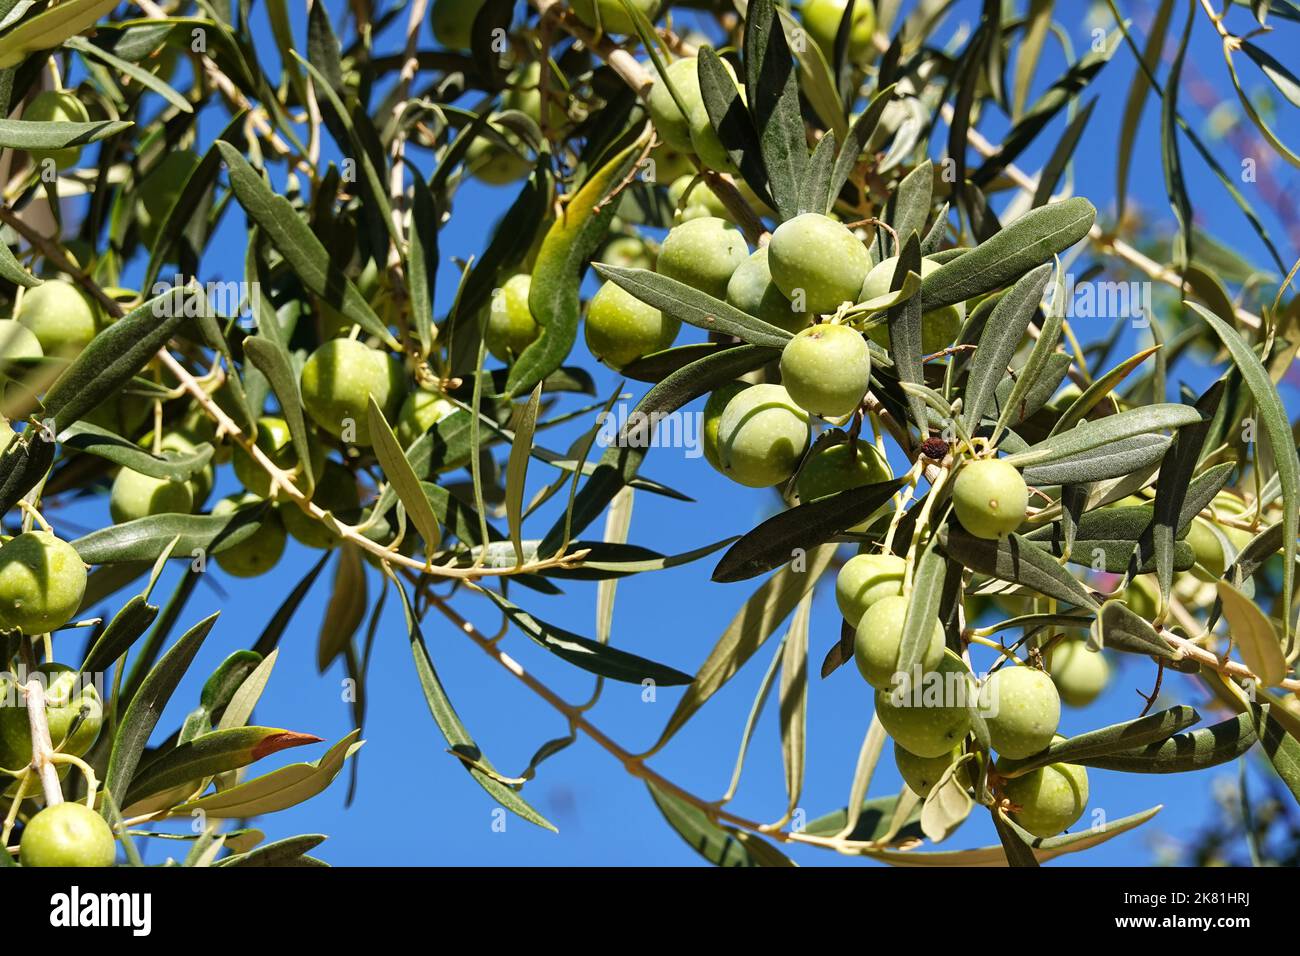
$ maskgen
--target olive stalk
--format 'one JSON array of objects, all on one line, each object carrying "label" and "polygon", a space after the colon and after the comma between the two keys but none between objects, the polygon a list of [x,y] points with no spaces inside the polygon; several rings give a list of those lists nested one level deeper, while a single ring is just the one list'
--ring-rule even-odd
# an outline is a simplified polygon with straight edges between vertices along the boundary
[{"label": "olive stalk", "polygon": [[64,802],[56,766],[51,758],[54,752],[48,725],[43,680],[38,674],[32,674],[25,686],[25,697],[29,723],[32,751],[31,767],[40,780],[47,807],[55,806]]}]

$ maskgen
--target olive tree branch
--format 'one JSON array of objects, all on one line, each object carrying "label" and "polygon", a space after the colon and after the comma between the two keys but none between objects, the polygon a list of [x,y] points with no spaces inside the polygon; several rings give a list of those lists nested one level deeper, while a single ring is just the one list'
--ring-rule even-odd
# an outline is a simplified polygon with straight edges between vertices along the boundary
[{"label": "olive tree branch", "polygon": [[[487,576],[508,576],[574,565],[581,561],[582,554],[563,554],[515,567],[491,568],[459,568],[439,566],[403,555],[365,536],[356,528],[342,523],[312,501],[294,482],[294,473],[281,468],[247,435],[213,399],[197,378],[164,347],[157,354],[158,360],[178,381],[183,392],[188,394],[217,426],[219,434],[224,434],[241,447],[269,476],[272,494],[289,499],[308,515],[341,537],[384,561],[438,577],[469,579]],[[116,319],[126,314],[121,304],[106,293],[95,280],[66,256],[55,240],[41,234],[19,218],[8,207],[0,206],[0,222],[10,226],[37,249],[57,269],[67,274]]]},{"label": "olive tree branch", "polygon": [[632,754],[587,719],[584,709],[568,703],[499,647],[498,642],[484,635],[471,623],[440,597],[427,593],[428,601],[480,649],[564,717],[573,733],[581,732],[622,764],[629,774],[700,809],[712,820],[730,825],[757,834],[765,835],[784,843],[796,843],[821,847],[851,854],[878,849],[889,844],[875,841],[857,841],[834,837],[822,837],[800,832],[770,829],[768,825],[740,816],[725,809],[717,802],[709,801],[686,790],[648,766],[643,757]]},{"label": "olive tree branch", "polygon": [[[1102,250],[1111,252],[1152,279],[1178,289],[1183,288],[1183,279],[1178,273],[1158,263],[1121,239],[1106,233],[1098,223],[1094,223],[1087,237]],[[1004,169],[1005,174],[1021,189],[1030,193],[1036,192],[1038,181],[1013,164],[1007,164]],[[998,149],[973,127],[967,131],[967,142],[984,156],[989,157],[997,153]],[[1235,307],[1234,311],[1238,320],[1252,329],[1259,329],[1262,323],[1260,317],[1241,307]],[[945,103],[941,109],[945,122],[951,123],[954,113],[950,104]]]}]

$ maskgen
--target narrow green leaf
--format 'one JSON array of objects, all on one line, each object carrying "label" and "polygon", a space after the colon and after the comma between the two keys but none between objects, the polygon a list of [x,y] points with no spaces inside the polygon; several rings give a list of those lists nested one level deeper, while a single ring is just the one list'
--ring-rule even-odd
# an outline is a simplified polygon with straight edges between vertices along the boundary
[{"label": "narrow green leaf", "polygon": [[125,795],[133,779],[146,744],[168,701],[219,616],[214,613],[186,632],[159,661],[144,679],[117,727],[103,784],[110,793]]},{"label": "narrow green leaf", "polygon": [[648,679],[661,686],[678,686],[691,683],[691,677],[672,668],[584,637],[537,619],[493,590],[483,589],[479,592],[490,598],[522,633],[553,654],[582,669],[606,678],[639,685]]},{"label": "narrow green leaf", "polygon": [[1255,401],[1281,483],[1284,521],[1284,554],[1282,596],[1282,614],[1285,638],[1289,647],[1294,631],[1292,596],[1295,586],[1295,566],[1297,547],[1297,535],[1300,531],[1300,463],[1286,408],[1262,363],[1238,332],[1218,317],[1195,303],[1187,302],[1211,326],[1230,353]]},{"label": "narrow green leaf", "polygon": [[441,531],[429,503],[420,486],[420,481],[402,449],[382,410],[371,394],[368,411],[370,432],[374,442],[375,453],[387,479],[425,542],[426,553],[431,554],[436,550],[441,539]]},{"label": "narrow green leaf", "polygon": [[851,489],[781,512],[757,526],[733,545],[719,562],[712,575],[712,581],[730,583],[751,578],[785,564],[791,559],[830,540],[836,535],[861,522],[892,497],[903,485],[901,478]]},{"label": "narrow green leaf", "polygon": [[509,532],[516,551],[518,563],[522,565],[524,561],[522,542],[523,498],[534,433],[543,385],[540,381],[525,404],[517,408],[517,419],[514,438],[507,464],[506,475],[505,500]]},{"label": "narrow green leaf", "polygon": [[782,567],[751,595],[720,637],[673,712],[652,751],[660,750],[690,718],[751,658],[814,585],[832,559],[836,549],[833,545],[823,545],[807,553],[796,555],[796,561]]},{"label": "narrow green leaf", "polygon": [[431,714],[454,754],[462,758],[462,764],[479,785],[502,806],[540,827],[557,832],[556,828],[528,804],[514,789],[503,784],[492,773],[479,769],[478,764],[493,772],[492,765],[468,733],[446,693],[430,658],[418,621],[415,617],[404,588],[399,585],[397,589],[402,599],[417,675]]},{"label": "narrow green leaf", "polygon": [[230,142],[218,141],[217,146],[227,167],[232,191],[249,217],[269,239],[310,292],[334,306],[351,322],[360,326],[368,333],[381,339],[389,348],[400,351],[400,345],[352,282],[333,264],[326,248],[285,197],[275,193]]},{"label": "narrow green leaf", "polygon": [[581,307],[579,296],[583,268],[604,240],[619,205],[608,198],[637,161],[643,144],[638,141],[623,149],[592,175],[572,197],[563,215],[554,222],[542,242],[534,265],[529,295],[529,308],[541,329],[540,337],[524,350],[511,368],[507,388],[508,394],[513,397],[529,391],[564,363],[576,339]]},{"label": "narrow green leaf", "polygon": [[998,233],[933,272],[922,281],[922,299],[926,312],[973,298],[1003,287],[1078,242],[1088,234],[1096,217],[1096,209],[1085,199],[1075,197],[1034,209],[1003,227]]}]

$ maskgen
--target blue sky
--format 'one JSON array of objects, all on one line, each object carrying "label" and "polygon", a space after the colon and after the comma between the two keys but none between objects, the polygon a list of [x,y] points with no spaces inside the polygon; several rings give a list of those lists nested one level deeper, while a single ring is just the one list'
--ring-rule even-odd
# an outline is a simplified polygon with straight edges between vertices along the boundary
[{"label": "blue sky", "polygon": [[[425,865],[692,865],[702,861],[664,823],[642,785],[586,738],[544,763],[524,795],[561,830],[553,835],[510,815],[501,832],[495,804],[450,757],[418,690],[398,601],[390,600],[376,639],[357,798],[346,808],[347,773],[326,793],[306,805],[256,821],[271,839],[308,831],[331,835],[315,854],[334,864]],[[692,673],[758,581],[725,585],[708,583],[712,559],[622,581],[618,587],[612,637],[616,645]],[[507,775],[521,772],[538,746],[567,732],[560,717],[442,620],[430,615],[423,626],[430,653],[467,727],[496,766]],[[658,449],[648,457],[643,473],[692,495],[693,505],[637,493],[629,540],[669,554],[744,532],[772,511],[774,495],[737,487],[679,449]],[[317,734],[332,743],[353,727],[340,665],[317,675],[314,650],[333,572],[330,565],[282,641],[280,659],[254,722]],[[1208,791],[1216,777],[1236,778],[1234,765],[1184,777],[1144,777],[1093,771],[1091,808],[1113,819],[1162,803],[1166,808],[1152,824],[1068,861],[1114,866],[1150,862],[1156,834],[1185,837],[1211,816]],[[223,615],[160,723],[159,735],[173,728],[194,705],[203,679],[228,653],[251,644],[288,591],[320,555],[293,542],[275,572],[254,582],[218,577],[227,598],[205,584],[198,588],[181,619],[184,627],[219,609]],[[811,819],[845,804],[858,750],[871,717],[870,691],[849,666],[809,688],[807,777],[800,805]],[[652,762],[657,770],[697,794],[715,798],[726,790],[754,692],[776,646],[773,640]],[[1075,191],[1092,199],[1106,219],[1112,202],[1119,116],[1134,66],[1122,48],[1091,89],[1102,97],[1074,163]],[[515,190],[469,185],[456,198],[453,218],[442,234],[437,315],[445,314],[458,275],[449,258],[478,254]],[[666,688],[646,703],[639,687],[610,683],[590,717],[631,751],[645,750],[661,731],[681,692]],[[749,818],[777,819],[786,806],[775,703],[771,700],[759,723],[733,810]],[[1184,145],[1190,190],[1201,225],[1263,266],[1266,255],[1216,181]],[[1148,661],[1117,659],[1112,685],[1098,703],[1085,711],[1065,710],[1061,732],[1071,734],[1136,716],[1155,673]],[[1166,225],[1172,221],[1159,170],[1158,103],[1151,101],[1137,145],[1131,193],[1145,222]],[[580,633],[594,634],[595,584],[563,581],[564,597],[549,598],[515,589],[531,612]],[[516,632],[505,637],[504,649],[571,701],[590,694],[592,679],[561,665]],[[205,280],[240,279],[244,246],[243,215],[235,208],[202,263]],[[1187,59],[1203,80],[1231,97],[1216,40],[1201,17]],[[813,609],[810,648],[813,670],[838,634],[839,619],[829,587],[823,587]],[[108,522],[106,499],[100,497],[55,513],[71,531]],[[972,847],[997,842],[985,815],[977,812],[943,847]],[[1203,693],[1183,677],[1168,674],[1163,687],[1167,702],[1201,702]],[[1058,119],[1020,162],[1023,169],[1039,168],[1063,127]],[[462,599],[460,610],[490,633],[500,623],[485,599]],[[887,751],[872,787],[871,795],[895,793],[900,784]],[[864,865],[826,852],[793,850],[794,859],[804,865]],[[1036,89],[1051,83],[1066,65],[1049,41]],[[323,754],[323,744],[264,760],[257,771]],[[1297,255],[1267,207],[1243,185],[1272,228],[1285,258]],[[540,438],[550,448],[564,449],[579,429],[561,427]],[[1086,45],[1092,21],[1065,24],[1077,51]],[[1206,132],[1205,112],[1188,96],[1183,107],[1196,130]],[[598,393],[607,397],[620,380],[597,366]],[[1127,4],[1143,36],[1152,5]],[[225,122],[212,114],[202,119],[204,146]],[[530,475],[529,492],[555,476],[536,462]],[[1083,340],[1107,332],[1109,319],[1076,328]],[[172,845],[154,841],[145,858],[157,863]],[[553,504],[535,519],[539,537],[557,512]],[[166,597],[179,574],[175,568],[161,582],[155,598]],[[222,472],[216,495],[236,491],[233,475]],[[1241,158],[1221,143],[1217,153],[1231,170]],[[255,36],[270,41],[262,9],[257,7]],[[1275,170],[1284,188],[1295,187],[1296,171]],[[580,340],[573,360],[594,367]],[[1261,43],[1284,60],[1285,41]],[[630,405],[648,386],[629,383]],[[961,16],[973,17],[979,4],[958,4]],[[258,42],[259,53],[274,61],[273,44]],[[1087,4],[1059,3],[1060,17]],[[1294,119],[1277,126],[1296,141]],[[953,17],[940,38],[949,37],[961,17]],[[1005,126],[990,116],[990,136]],[[1261,81],[1247,69],[1248,89]],[[130,592],[111,599],[113,612]],[[1205,372],[1189,383],[1204,386]]]}]

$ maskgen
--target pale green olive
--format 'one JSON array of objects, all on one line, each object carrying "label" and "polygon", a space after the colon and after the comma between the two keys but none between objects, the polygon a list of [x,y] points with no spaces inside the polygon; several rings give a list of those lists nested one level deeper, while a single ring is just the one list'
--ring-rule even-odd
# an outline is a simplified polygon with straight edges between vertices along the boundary
[{"label": "pale green olive", "polygon": [[904,559],[895,555],[860,554],[849,559],[840,570],[836,583],[836,596],[837,604],[846,622],[855,629],[867,610],[882,598],[900,595],[906,567]]},{"label": "pale green olive", "polygon": [[[103,721],[102,699],[89,676],[81,677],[76,670],[63,664],[49,663],[29,673],[26,677],[41,676],[44,693],[47,724],[52,745],[61,752],[77,756],[84,755],[98,738]],[[32,756],[29,716],[22,691],[8,679],[0,679],[0,764],[8,769],[17,769],[30,763]]]},{"label": "pale green olive", "polygon": [[589,302],[585,324],[585,341],[592,355],[612,368],[619,369],[646,355],[668,348],[676,338],[681,324],[680,320],[663,314],[660,310],[641,301],[614,282],[605,282]]},{"label": "pale green olive", "polygon": [[398,416],[397,436],[403,447],[407,447],[441,421],[456,413],[459,409],[456,405],[440,393],[424,388],[417,388],[410,393],[404,402]]},{"label": "pale green olive", "polygon": [[783,386],[762,383],[743,390],[728,403],[718,424],[718,448],[723,473],[739,483],[751,487],[769,487],[788,480],[793,474],[809,443],[811,431],[807,413],[793,403]]},{"label": "pale green olive", "polygon": [[[605,32],[628,35],[635,34],[636,30],[634,22],[620,0],[571,0],[571,6],[575,15],[586,25],[593,28],[597,27],[599,18],[599,26]],[[659,5],[659,0],[631,0],[631,6],[649,20],[653,20]]]},{"label": "pale green olive", "polygon": [[813,414],[825,418],[839,418],[848,415],[858,408],[868,390],[871,367],[870,351],[863,336],[855,330],[845,325],[821,323],[800,331],[783,348],[780,363],[783,384],[797,404]]},{"label": "pale green olive", "polygon": [[[350,470],[338,462],[326,459],[317,473],[317,480],[311,501],[343,522],[355,520],[360,508],[360,495],[356,479]],[[279,508],[278,513],[288,534],[309,547],[325,550],[336,546],[340,538],[334,531],[293,503],[289,501]]]},{"label": "pale green olive", "polygon": [[1101,651],[1091,649],[1085,640],[1069,639],[1060,642],[1052,647],[1048,655],[1048,663],[1052,677],[1063,703],[1073,707],[1085,707],[1092,703],[1102,692],[1109,682],[1110,668],[1105,656]]},{"label": "pale green olive", "polygon": [[98,312],[84,294],[71,283],[59,280],[47,280],[42,285],[26,290],[15,318],[30,330],[39,341],[44,354],[51,356],[76,356],[93,339],[99,328]]},{"label": "pale green olive", "polygon": [[660,251],[657,266],[658,272],[719,299],[725,299],[729,281],[737,269],[750,255],[742,234],[717,217],[708,217],[688,221],[676,226],[669,232]]},{"label": "pale green olive", "polygon": [[857,301],[870,267],[870,258],[864,245],[847,227],[824,215],[808,212],[782,223],[773,234],[768,247],[772,278],[785,297],[811,314],[834,313],[843,303]]},{"label": "pale green olive", "polygon": [[[922,352],[927,355],[938,353],[952,345],[959,333],[965,318],[965,305],[960,303],[926,312],[922,318]],[[858,299],[863,302],[889,295],[898,259],[890,256],[872,268],[864,282]],[[890,341],[887,324],[881,323],[873,326],[867,330],[868,337],[883,347],[888,348]],[[939,263],[927,258],[921,261],[921,277],[924,278],[941,267]]]},{"label": "pale green olive", "polygon": [[[219,567],[228,574],[237,577],[257,577],[267,572],[277,564],[285,549],[286,541],[286,531],[278,514],[268,507],[262,514],[258,528],[248,537],[229,547],[217,552],[214,557]],[[246,508],[255,507],[263,503],[262,498],[246,492],[221,498],[213,508],[211,514],[218,517],[233,514]]]},{"label": "pale green olive", "polygon": [[529,297],[531,289],[531,277],[526,274],[519,274],[510,278],[492,296],[485,336],[487,347],[491,355],[504,362],[511,362],[539,337],[541,329],[529,309]]},{"label": "pale green olive", "polygon": [[387,353],[373,349],[356,340],[334,339],[324,343],[308,358],[303,367],[300,381],[304,406],[315,423],[327,433],[358,445],[368,446],[372,443],[369,424],[369,401],[372,397],[390,423],[399,410],[406,391],[405,373],[401,364]]},{"label": "pale green olive", "polygon": [[[897,684],[899,656],[909,602],[906,597],[899,595],[883,597],[871,604],[862,615],[855,629],[854,654],[859,670],[866,681],[878,690],[888,690]],[[921,662],[922,673],[933,671],[943,659],[945,646],[945,634],[941,623],[937,618],[933,621],[929,640],[923,651]]]},{"label": "pale green olive", "polygon": [[995,540],[1014,532],[1025,520],[1028,503],[1028,489],[1023,477],[1015,467],[1000,459],[981,459],[967,463],[961,468],[954,483],[952,497],[954,510],[961,525],[974,536],[984,539]]},{"label": "pale green olive", "polygon": [[194,504],[193,490],[188,482],[157,478],[123,467],[114,480],[110,494],[109,508],[113,522],[122,523],[150,516],[164,514],[190,514]]},{"label": "pale green olive", "polygon": [[21,838],[19,857],[21,864],[28,867],[111,867],[116,859],[116,844],[112,830],[102,817],[83,803],[65,802],[41,810],[28,821]]},{"label": "pale green olive", "polygon": [[726,301],[743,312],[792,333],[797,333],[808,327],[810,317],[807,312],[796,311],[772,280],[768,260],[768,248],[764,247],[759,249],[737,267],[728,283]]},{"label": "pale green olive", "polygon": [[29,328],[16,320],[6,319],[0,321],[0,359],[31,359],[43,357],[44,353],[39,340]]},{"label": "pale green olive", "polygon": [[1002,792],[1017,808],[1009,814],[1017,824],[1036,837],[1045,838],[1057,835],[1076,823],[1082,816],[1089,799],[1089,787],[1086,769],[1082,766],[1065,763],[1054,763],[1006,781]]},{"label": "pale green olive", "polygon": [[443,46],[449,49],[469,51],[471,44],[473,23],[485,0],[434,0],[430,16],[434,37]]},{"label": "pale green olive", "polygon": [[85,591],[87,576],[86,568],[78,553],[70,544],[45,531],[29,531],[16,536],[0,548],[0,630],[18,629],[29,636],[51,632],[69,622],[79,609]]},{"label": "pale green olive", "polygon": [[984,715],[993,748],[1003,757],[1017,759],[1028,757],[1041,751],[1050,744],[1060,722],[1060,697],[1055,685],[1046,673],[1024,666],[1007,666],[997,671],[988,678],[980,692],[979,705]]},{"label": "pale green olive", "polygon": [[876,713],[884,729],[897,744],[918,757],[933,758],[949,753],[962,743],[970,729],[969,698],[967,688],[970,677],[968,668],[955,654],[945,653],[936,669],[925,675],[921,687],[900,686],[896,691],[877,690],[875,694]]},{"label": "pale green olive", "polygon": [[702,434],[701,438],[702,452],[706,460],[717,470],[725,473],[722,463],[718,443],[718,429],[723,413],[731,399],[750,386],[750,382],[734,381],[720,386],[712,392],[706,402],[702,416]]},{"label": "pale green olive", "polygon": [[936,757],[920,757],[907,750],[896,741],[893,748],[896,766],[909,789],[919,796],[927,797],[949,768],[963,754],[960,745]]},{"label": "pale green olive", "polygon": [[[833,67],[835,63],[834,51],[837,34],[847,9],[848,0],[804,0],[800,9],[800,18],[805,30],[822,51],[828,64]],[[849,34],[848,54],[849,62],[859,63],[872,49],[872,38],[876,23],[875,12],[872,0],[855,0],[852,22]]]}]

